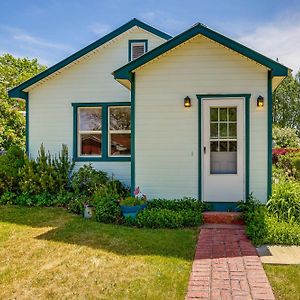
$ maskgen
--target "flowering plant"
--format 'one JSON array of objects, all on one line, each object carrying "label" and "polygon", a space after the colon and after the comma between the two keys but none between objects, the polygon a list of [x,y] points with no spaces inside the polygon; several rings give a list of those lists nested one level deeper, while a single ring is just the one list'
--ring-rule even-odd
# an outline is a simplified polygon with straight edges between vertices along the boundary
[{"label": "flowering plant", "polygon": [[133,206],[145,204],[147,200],[146,195],[141,193],[140,189],[139,187],[135,188],[134,193],[133,191],[134,197],[131,196],[121,200],[120,203],[120,205],[127,206]]}]

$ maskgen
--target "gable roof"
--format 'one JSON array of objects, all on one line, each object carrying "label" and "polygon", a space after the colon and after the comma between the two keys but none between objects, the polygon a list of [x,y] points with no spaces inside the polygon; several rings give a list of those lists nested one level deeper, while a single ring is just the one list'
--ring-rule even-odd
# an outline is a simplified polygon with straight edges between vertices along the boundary
[{"label": "gable roof", "polygon": [[26,81],[15,87],[8,92],[9,97],[16,98],[21,98],[26,99],[27,93],[23,90],[43,79],[59,70],[102,45],[113,39],[119,35],[125,32],[135,26],[139,27],[145,30],[166,40],[170,39],[171,36],[143,22],[135,18],[116,29],[110,33],[97,40],[89,45],[49,68]]},{"label": "gable roof", "polygon": [[195,36],[200,34],[210,39],[219,43],[226,47],[231,49],[252,60],[272,70],[272,76],[287,76],[289,69],[283,65],[251,49],[227,37],[215,31],[200,23],[198,23],[189,29],[170,39],[164,43],[148,52],[136,59],[121,67],[113,72],[115,79],[124,80],[131,80],[133,71],[138,68],[157,57],[181,44]]}]

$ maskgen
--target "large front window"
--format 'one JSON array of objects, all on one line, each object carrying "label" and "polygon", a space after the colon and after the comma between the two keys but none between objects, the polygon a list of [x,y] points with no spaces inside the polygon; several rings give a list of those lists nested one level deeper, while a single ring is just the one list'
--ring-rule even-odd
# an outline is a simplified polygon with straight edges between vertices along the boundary
[{"label": "large front window", "polygon": [[74,158],[78,160],[130,160],[131,148],[131,108],[128,102],[120,103],[73,103],[74,111],[74,120],[77,120],[74,124]]}]

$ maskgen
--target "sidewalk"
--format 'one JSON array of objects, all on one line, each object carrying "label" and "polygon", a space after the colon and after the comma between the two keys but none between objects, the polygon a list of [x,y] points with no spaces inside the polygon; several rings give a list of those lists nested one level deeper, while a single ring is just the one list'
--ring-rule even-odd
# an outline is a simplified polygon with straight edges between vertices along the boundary
[{"label": "sidewalk", "polygon": [[202,226],[198,241],[187,293],[186,299],[232,299],[236,300],[249,299],[275,299],[270,285],[255,248],[247,237],[243,226],[233,225],[208,224]]}]

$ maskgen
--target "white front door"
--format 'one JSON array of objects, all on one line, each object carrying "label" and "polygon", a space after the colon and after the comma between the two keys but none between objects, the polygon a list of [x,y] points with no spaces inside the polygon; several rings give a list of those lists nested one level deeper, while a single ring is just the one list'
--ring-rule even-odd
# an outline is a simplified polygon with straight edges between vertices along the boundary
[{"label": "white front door", "polygon": [[202,134],[202,181],[202,200],[206,202],[236,202],[245,199],[245,129],[244,114],[245,110],[244,105],[244,98],[221,98],[207,99],[203,98],[201,103],[202,107],[202,122],[201,126]]}]

